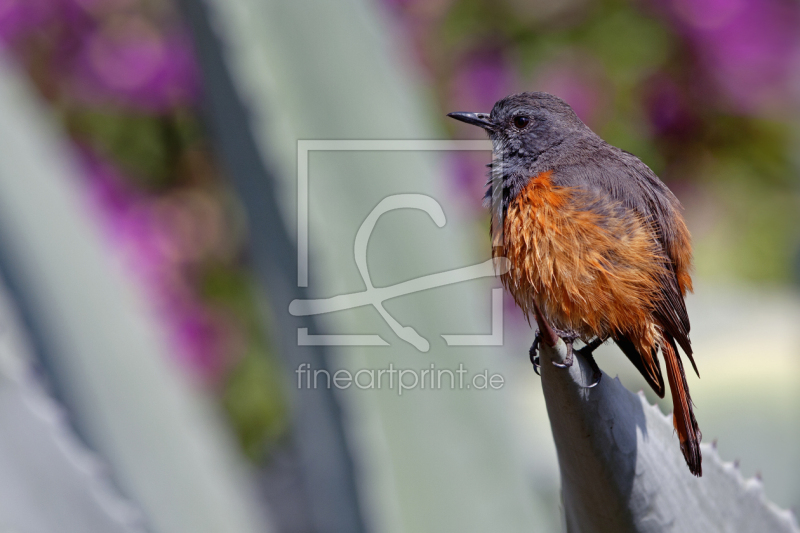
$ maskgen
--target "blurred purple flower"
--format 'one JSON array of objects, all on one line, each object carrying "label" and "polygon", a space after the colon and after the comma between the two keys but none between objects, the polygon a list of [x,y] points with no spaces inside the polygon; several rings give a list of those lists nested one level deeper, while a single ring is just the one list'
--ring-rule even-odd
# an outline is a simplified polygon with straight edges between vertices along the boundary
[{"label": "blurred purple flower", "polygon": [[538,329],[535,318],[526,316],[521,309],[515,302],[513,298],[506,292],[503,298],[503,319],[505,323],[509,325],[511,329],[517,332],[522,331],[524,336],[529,334],[531,326]]},{"label": "blurred purple flower", "polygon": [[47,21],[51,19],[58,8],[54,0],[0,0],[0,44],[6,45],[14,43],[34,30],[40,27]]},{"label": "blurred purple flower", "polygon": [[[112,245],[123,254],[126,263],[140,282],[150,288],[157,287],[167,289],[171,283],[172,254],[170,250],[168,235],[155,217],[146,197],[131,187],[109,162],[103,160],[84,149],[83,158],[90,189],[92,206],[104,222],[103,226]],[[168,302],[169,298],[159,297],[159,303]]]},{"label": "blurred purple flower", "polygon": [[515,84],[515,74],[508,62],[501,53],[493,51],[480,51],[469,56],[464,60],[451,82],[451,105],[465,111],[489,112],[495,102],[511,93]]},{"label": "blurred purple flower", "polygon": [[702,69],[707,71],[735,106],[742,111],[754,111],[761,107],[785,102],[789,94],[793,73],[800,55],[800,3],[776,0],[676,0],[668,5],[677,25],[696,48]]},{"label": "blurred purple flower", "polygon": [[388,7],[394,15],[417,22],[429,21],[441,18],[453,3],[453,0],[382,0],[382,3]]},{"label": "blurred purple flower", "polygon": [[235,352],[236,331],[232,323],[213,311],[197,297],[187,278],[185,258],[181,254],[181,244],[175,231],[169,225],[170,217],[163,216],[155,205],[158,201],[138,192],[128,185],[112,165],[85,149],[82,153],[90,192],[90,203],[100,218],[113,248],[122,255],[123,261],[143,287],[171,342],[178,358],[194,377],[205,383],[212,383],[219,379]]},{"label": "blurred purple flower", "polygon": [[488,170],[485,165],[489,162],[489,156],[484,152],[457,151],[450,154],[447,159],[448,174],[451,178],[453,187],[458,194],[463,195],[467,204],[477,209],[482,208],[482,200],[485,192]]},{"label": "blurred purple flower", "polygon": [[190,43],[182,32],[175,30],[165,36],[150,22],[140,17],[130,16],[120,20],[114,20],[100,27],[85,37],[82,48],[78,54],[72,84],[76,97],[88,103],[107,102],[119,103],[147,111],[160,112],[178,105],[190,104],[196,101],[199,93],[199,78]]},{"label": "blurred purple flower", "polygon": [[220,317],[215,315],[206,307],[199,303],[179,309],[173,309],[173,340],[177,353],[181,355],[185,364],[191,368],[195,375],[205,382],[212,382],[219,377],[224,370],[230,354],[230,332],[233,327]]},{"label": "blurred purple flower", "polygon": [[[32,56],[38,63],[32,67],[44,76],[38,80],[45,93],[50,88],[59,99],[65,90],[77,101],[92,106],[109,103],[152,113],[164,112],[196,101],[199,90],[198,71],[189,41],[179,27],[163,28],[139,14],[140,0],[0,0],[0,45],[5,45],[27,65]],[[206,383],[218,381],[227,365],[241,350],[235,322],[202,301],[196,288],[194,273],[199,263],[213,254],[223,218],[198,190],[189,195],[176,191],[156,197],[140,192],[125,179],[112,164],[85,147],[78,147],[87,180],[90,204],[113,249],[141,287],[172,344],[177,357],[193,376]]]},{"label": "blurred purple flower", "polygon": [[557,96],[567,102],[581,119],[591,127],[597,127],[598,112],[601,106],[602,92],[596,71],[589,61],[579,61],[574,64],[564,64],[560,61],[542,68],[537,77],[537,89]]},{"label": "blurred purple flower", "polygon": [[409,6],[415,3],[417,0],[383,0],[382,3],[389,7],[392,11],[399,12],[405,10]]},{"label": "blurred purple flower", "polygon": [[648,83],[648,87],[645,90],[645,100],[651,124],[658,134],[681,134],[691,129],[695,120],[685,97],[677,83],[665,75],[654,76]]},{"label": "blurred purple flower", "polygon": [[135,6],[141,0],[62,0],[73,4],[83,10],[89,13],[96,14],[113,11]]}]

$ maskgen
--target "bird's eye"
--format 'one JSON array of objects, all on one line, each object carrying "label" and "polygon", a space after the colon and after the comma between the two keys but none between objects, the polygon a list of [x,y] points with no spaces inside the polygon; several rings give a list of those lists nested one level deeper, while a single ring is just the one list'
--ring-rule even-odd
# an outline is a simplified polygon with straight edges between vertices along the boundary
[{"label": "bird's eye", "polygon": [[514,126],[519,129],[523,129],[527,127],[530,122],[530,118],[526,116],[522,115],[516,115],[512,120]]}]

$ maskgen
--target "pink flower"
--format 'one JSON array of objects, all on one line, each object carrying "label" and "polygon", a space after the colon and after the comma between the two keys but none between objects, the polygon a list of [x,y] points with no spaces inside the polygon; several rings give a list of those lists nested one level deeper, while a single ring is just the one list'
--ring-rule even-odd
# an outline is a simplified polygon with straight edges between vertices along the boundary
[{"label": "pink flower", "polygon": [[184,253],[185,247],[180,234],[174,226],[177,217],[164,216],[163,200],[134,191],[112,165],[84,149],[83,156],[90,193],[89,201],[102,223],[111,246],[122,256],[123,261],[140,285],[171,342],[178,359],[194,378],[203,383],[213,383],[221,377],[228,364],[241,352],[241,336],[233,321],[206,304],[198,297],[189,277],[191,262]]},{"label": "pink flower", "polygon": [[645,99],[651,125],[659,134],[680,134],[690,130],[694,124],[695,120],[690,107],[679,85],[667,76],[661,75],[649,80]]},{"label": "pink flower", "polygon": [[0,44],[10,44],[14,43],[34,30],[40,27],[54,16],[58,8],[54,0],[0,0]]},{"label": "pink flower", "polygon": [[486,165],[491,159],[489,152],[456,151],[451,153],[447,159],[448,169],[448,175],[451,179],[454,188],[465,200],[467,204],[478,210],[482,209],[482,202],[485,191],[488,172]]},{"label": "pink flower", "polygon": [[455,109],[466,111],[489,112],[495,102],[511,93],[515,85],[516,77],[509,63],[499,51],[480,51],[468,56],[462,63],[451,83],[450,88],[451,92],[450,105]]},{"label": "pink flower", "polygon": [[678,27],[694,46],[703,71],[708,72],[715,83],[737,109],[747,112],[766,107],[779,106],[790,98],[793,72],[800,57],[800,4],[775,0],[673,0],[667,7]]},{"label": "pink flower", "polygon": [[193,305],[172,309],[172,319],[173,325],[172,340],[183,363],[191,369],[194,375],[204,382],[212,382],[221,376],[231,358],[231,350],[233,325],[227,321],[220,315],[212,312],[204,305],[196,303]]},{"label": "pink flower", "polygon": [[88,35],[84,40],[76,59],[75,70],[72,77],[73,91],[77,98],[90,103],[99,101],[120,104],[148,111],[159,112],[177,106],[195,103],[199,94],[199,78],[190,43],[187,37],[179,30],[164,34],[150,22],[140,16],[125,16],[121,18],[114,18]]},{"label": "pink flower", "polygon": [[602,94],[600,76],[588,61],[575,61],[574,64],[558,62],[542,68],[537,76],[536,90],[546,92],[557,96],[567,102],[581,119],[591,127],[596,127],[599,111],[602,101]]}]

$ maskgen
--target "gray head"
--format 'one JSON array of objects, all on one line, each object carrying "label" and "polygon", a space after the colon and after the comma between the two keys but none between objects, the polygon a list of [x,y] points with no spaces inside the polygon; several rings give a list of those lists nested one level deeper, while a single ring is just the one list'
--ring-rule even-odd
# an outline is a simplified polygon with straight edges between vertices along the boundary
[{"label": "gray head", "polygon": [[448,114],[451,118],[484,128],[493,143],[493,160],[487,200],[500,200],[503,209],[533,174],[550,169],[549,164],[559,159],[562,144],[567,138],[594,134],[578,117],[569,105],[559,98],[544,92],[527,92],[509,96],[497,102],[490,113],[457,112]]},{"label": "gray head", "polygon": [[544,92],[525,92],[506,97],[495,104],[490,114],[480,113],[458,112],[448,114],[449,117],[483,128],[494,142],[495,151],[501,151],[495,156],[502,156],[506,164],[512,164],[514,159],[522,159],[518,163],[529,164],[541,154],[561,144],[565,138],[590,131],[577,116],[569,105],[557,97]]}]

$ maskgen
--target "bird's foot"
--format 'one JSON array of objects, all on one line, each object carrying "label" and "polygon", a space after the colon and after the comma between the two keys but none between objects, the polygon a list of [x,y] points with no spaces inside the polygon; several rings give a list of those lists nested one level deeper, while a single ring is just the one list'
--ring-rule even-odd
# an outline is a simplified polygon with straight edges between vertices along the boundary
[{"label": "bird's foot", "polygon": [[[584,388],[594,388],[601,381],[602,373],[594,359],[593,352],[607,340],[598,337],[577,351],[586,358],[589,363],[592,370],[592,383]],[[553,365],[562,368],[570,368],[574,362],[574,350],[573,346],[574,342],[579,336],[576,332],[563,331],[553,328],[556,334],[565,342],[567,349],[567,354],[563,362],[552,361]],[[530,360],[537,375],[541,375],[539,371],[540,365],[539,360],[538,349],[542,339],[542,333],[537,329],[535,337],[529,351]]]},{"label": "bird's foot", "polygon": [[552,364],[560,368],[567,368],[571,367],[574,361],[573,352],[573,344],[576,339],[578,339],[578,333],[567,331],[563,331],[553,328],[557,335],[565,342],[567,350],[567,354],[562,364],[553,360]]},{"label": "bird's foot", "polygon": [[537,328],[533,342],[529,350],[529,355],[531,363],[533,366],[534,371],[537,375],[541,375],[539,371],[540,364],[539,363],[538,348],[542,338],[541,332]]}]

